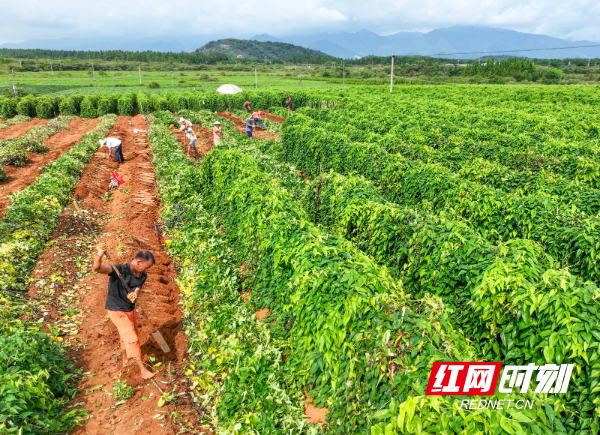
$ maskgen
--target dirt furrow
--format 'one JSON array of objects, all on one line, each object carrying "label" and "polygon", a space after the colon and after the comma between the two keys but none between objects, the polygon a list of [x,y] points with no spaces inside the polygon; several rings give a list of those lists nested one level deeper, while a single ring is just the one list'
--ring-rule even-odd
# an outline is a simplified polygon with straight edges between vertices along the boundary
[{"label": "dirt furrow", "polygon": [[196,148],[195,152],[192,148],[188,154],[188,148],[189,140],[185,139],[185,134],[177,129],[173,129],[171,130],[184,147],[186,154],[193,158],[198,158],[202,155],[206,154],[214,147],[213,132],[205,128],[198,124],[193,124],[193,128],[197,137]]},{"label": "dirt furrow", "polygon": [[[133,152],[148,149],[134,145],[134,128],[148,130],[143,116],[119,117],[110,135],[122,139],[125,162],[118,166],[115,162],[106,158],[106,149],[99,149],[88,166],[74,192],[88,216],[97,222],[100,240],[107,245],[109,253],[116,263],[130,262],[138,250],[147,249],[154,253],[156,264],[148,270],[148,278],[137,302],[137,316],[144,361],[157,373],[155,380],[167,395],[162,397],[153,384],[142,380],[134,363],[123,369],[118,334],[104,308],[107,290],[108,276],[89,273],[91,262],[95,254],[87,237],[80,217],[73,217],[72,210],[66,210],[60,221],[51,247],[44,254],[33,275],[35,282],[50,282],[57,272],[57,264],[61,266],[63,282],[55,281],[55,299],[65,301],[64,295],[78,293],[71,304],[73,310],[69,313],[59,306],[47,311],[46,320],[49,326],[72,320],[74,331],[64,333],[61,338],[70,344],[70,355],[86,375],[80,382],[80,395],[71,402],[91,414],[86,425],[75,429],[72,434],[176,434],[186,427],[189,433],[202,433],[198,422],[202,410],[189,402],[187,379],[182,373],[182,364],[186,356],[187,344],[182,328],[181,312],[179,308],[179,289],[174,280],[177,273],[171,260],[164,251],[155,223],[159,220],[159,199],[144,200],[145,204],[136,202],[137,195],[154,194],[155,190],[139,182],[138,175],[152,176],[153,169],[149,161]],[[124,181],[117,191],[106,193],[110,174],[116,169]],[[171,350],[165,354],[150,335],[155,329],[161,332]],[[122,403],[114,397],[115,390],[122,390],[128,386],[133,395]],[[32,284],[29,294],[34,297],[42,286]],[[84,246],[79,259],[68,251]],[[65,314],[74,316],[65,320]]]},{"label": "dirt furrow", "polygon": [[13,193],[23,189],[33,183],[40,174],[40,169],[58,158],[64,153],[71,149],[74,144],[80,141],[82,136],[86,133],[90,131],[98,125],[100,119],[88,119],[80,118],[70,121],[67,131],[63,130],[52,136],[44,142],[49,152],[39,154],[37,153],[28,152],[29,164],[23,167],[3,166],[8,178],[0,183],[0,220],[10,205],[9,196]]},{"label": "dirt furrow", "polygon": [[286,118],[277,116],[264,111],[262,111],[263,116],[268,119],[270,120],[278,123],[281,124],[285,121]]},{"label": "dirt furrow", "polygon": [[16,138],[21,136],[29,131],[35,127],[46,124],[49,120],[35,118],[31,120],[31,121],[10,126],[4,129],[0,130],[0,140]]},{"label": "dirt furrow", "polygon": [[[233,115],[228,112],[218,112],[217,114],[222,117],[230,120],[234,122],[238,131],[243,134],[246,134],[246,121],[243,120]],[[277,136],[268,133],[263,130],[259,126],[256,131],[253,131],[253,137],[261,139],[270,139],[277,140]]]}]

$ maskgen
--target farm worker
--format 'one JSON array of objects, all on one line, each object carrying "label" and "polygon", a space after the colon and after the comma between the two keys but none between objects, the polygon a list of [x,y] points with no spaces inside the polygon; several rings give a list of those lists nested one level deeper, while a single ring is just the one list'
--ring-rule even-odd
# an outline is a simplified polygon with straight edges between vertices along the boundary
[{"label": "farm worker", "polygon": [[[184,132],[185,130],[186,134],[185,136],[187,139],[187,130],[190,128],[194,129],[193,128],[193,124],[188,120],[182,117],[181,116],[179,120],[180,126],[179,131],[182,132]],[[189,152],[189,146],[188,148],[188,154]],[[185,141],[184,139],[184,143],[185,145]]]},{"label": "farm worker", "polygon": [[193,124],[188,120],[187,120],[182,117],[179,120],[180,126],[179,131],[183,131],[187,129],[188,128],[193,128]]},{"label": "farm worker", "polygon": [[221,141],[223,134],[221,127],[221,123],[218,121],[214,122],[213,135],[214,144],[215,146]]},{"label": "farm worker", "polygon": [[100,243],[97,247],[97,253],[92,266],[93,272],[104,274],[109,276],[107,296],[105,306],[109,317],[117,329],[120,337],[121,348],[124,353],[123,366],[135,361],[140,370],[141,378],[148,380],[156,375],[148,370],[143,364],[136,317],[135,303],[138,295],[147,278],[147,271],[155,262],[153,254],[146,250],[139,251],[132,262],[114,265],[131,291],[129,293],[111,266],[102,265],[102,257],[107,249]]},{"label": "farm worker", "polygon": [[254,126],[255,128],[254,120],[255,119],[251,118],[246,122],[246,132],[249,138],[252,138],[252,132]]},{"label": "farm worker", "polygon": [[192,127],[188,127],[186,131],[186,136],[189,141],[188,148],[187,152],[190,153],[190,146],[195,149],[196,147],[197,136],[195,134]]},{"label": "farm worker", "polygon": [[292,110],[292,97],[293,96],[289,95],[287,100],[288,104],[287,110]]},{"label": "farm worker", "polygon": [[262,112],[260,111],[256,111],[252,113],[252,117],[253,117],[255,122],[259,123],[262,129],[264,130],[264,127],[260,118],[262,116]]},{"label": "farm worker", "polygon": [[105,139],[99,140],[100,147],[106,145],[108,153],[107,158],[109,158],[114,155],[115,162],[120,163],[125,161],[123,156],[122,149],[122,142],[118,139],[113,137],[109,137]]},{"label": "farm worker", "polygon": [[251,109],[250,108],[251,101],[245,101],[243,105],[243,110],[249,113]]}]

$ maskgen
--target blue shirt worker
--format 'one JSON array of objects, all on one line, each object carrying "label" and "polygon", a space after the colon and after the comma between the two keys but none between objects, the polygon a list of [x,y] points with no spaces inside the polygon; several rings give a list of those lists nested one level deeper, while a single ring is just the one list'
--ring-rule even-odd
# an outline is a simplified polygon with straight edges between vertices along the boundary
[{"label": "blue shirt worker", "polygon": [[249,138],[252,138],[252,132],[254,126],[255,128],[254,120],[255,119],[251,118],[246,122],[246,132]]}]

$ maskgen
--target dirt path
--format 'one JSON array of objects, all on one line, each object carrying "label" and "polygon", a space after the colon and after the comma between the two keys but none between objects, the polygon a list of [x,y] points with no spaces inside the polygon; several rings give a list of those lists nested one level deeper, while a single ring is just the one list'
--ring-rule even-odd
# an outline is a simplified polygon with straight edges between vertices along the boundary
[{"label": "dirt path", "polygon": [[278,123],[281,124],[284,122],[286,118],[277,116],[264,111],[262,111],[262,113],[264,116],[266,118],[270,120]]},{"label": "dirt path", "polygon": [[35,118],[30,121],[24,123],[16,124],[0,130],[0,140],[15,138],[19,137],[26,133],[35,127],[46,124],[49,120]]},{"label": "dirt path", "polygon": [[[154,223],[159,220],[158,200],[143,205],[135,201],[135,193],[154,190],[141,184],[137,177],[141,172],[151,177],[153,170],[149,162],[133,152],[150,150],[134,145],[133,128],[148,129],[142,116],[120,117],[109,135],[121,138],[126,162],[117,167],[114,161],[106,159],[106,150],[98,150],[75,189],[75,196],[81,200],[81,206],[98,225],[100,238],[116,263],[129,262],[139,249],[148,249],[154,253],[156,263],[148,272],[148,278],[137,304],[137,316],[144,359],[158,374],[155,379],[171,400],[159,407],[160,394],[153,384],[142,380],[135,364],[123,369],[117,331],[108,318],[104,308],[108,277],[89,273],[94,254],[92,238],[84,231],[81,218],[74,216],[69,208],[62,215],[51,246],[43,255],[33,274],[35,281],[45,283],[52,282],[54,306],[46,311],[46,324],[51,328],[59,328],[62,340],[69,344],[76,365],[87,375],[79,382],[80,394],[71,403],[81,407],[91,415],[86,425],[75,429],[72,434],[177,434],[185,427],[198,433],[203,432],[197,422],[202,411],[188,402],[187,377],[181,375],[187,348],[179,306],[179,289],[174,280],[177,273],[157,238]],[[120,381],[133,388],[132,397],[115,407],[118,401],[111,395]],[[116,169],[125,181],[115,193],[106,194],[109,174]],[[165,355],[151,336],[158,328],[172,351]],[[47,286],[33,283],[29,295],[34,297]]]},{"label": "dirt path", "polygon": [[8,178],[0,183],[0,220],[10,205],[8,197],[13,193],[23,189],[33,183],[40,174],[39,169],[45,166],[49,163],[55,160],[70,149],[75,143],[79,142],[82,136],[97,126],[99,119],[89,119],[80,118],[71,120],[67,130],[63,130],[52,136],[44,142],[49,151],[45,153],[40,154],[28,152],[29,164],[24,167],[3,166]]},{"label": "dirt path", "polygon": [[[239,118],[233,115],[228,112],[218,112],[217,114],[222,117],[233,121],[236,125],[238,131],[243,134],[246,134],[246,122]],[[253,132],[253,137],[261,139],[268,139],[277,140],[277,136],[268,133],[263,130],[259,127],[256,131]]]},{"label": "dirt path", "polygon": [[[171,130],[184,147],[186,154],[193,158],[199,158],[201,154],[203,155],[208,153],[214,146],[213,135],[212,131],[203,127],[199,124],[193,124],[193,129],[197,137],[196,150],[191,150],[189,154],[187,151],[189,141],[185,138],[185,134],[177,129]],[[178,119],[178,115],[175,112],[174,117]]]}]

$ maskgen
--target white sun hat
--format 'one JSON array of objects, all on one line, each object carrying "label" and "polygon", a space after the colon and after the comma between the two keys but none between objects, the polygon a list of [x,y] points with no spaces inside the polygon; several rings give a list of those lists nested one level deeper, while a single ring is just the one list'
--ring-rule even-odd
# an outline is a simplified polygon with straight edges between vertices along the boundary
[{"label": "white sun hat", "polygon": [[217,121],[213,124],[216,125],[220,125],[222,124],[218,121]]},{"label": "white sun hat", "polygon": [[101,139],[100,141],[99,139],[100,148],[101,148],[105,145],[106,141],[106,139]]},{"label": "white sun hat", "polygon": [[185,120],[182,116],[179,120],[180,123],[184,122]]}]

